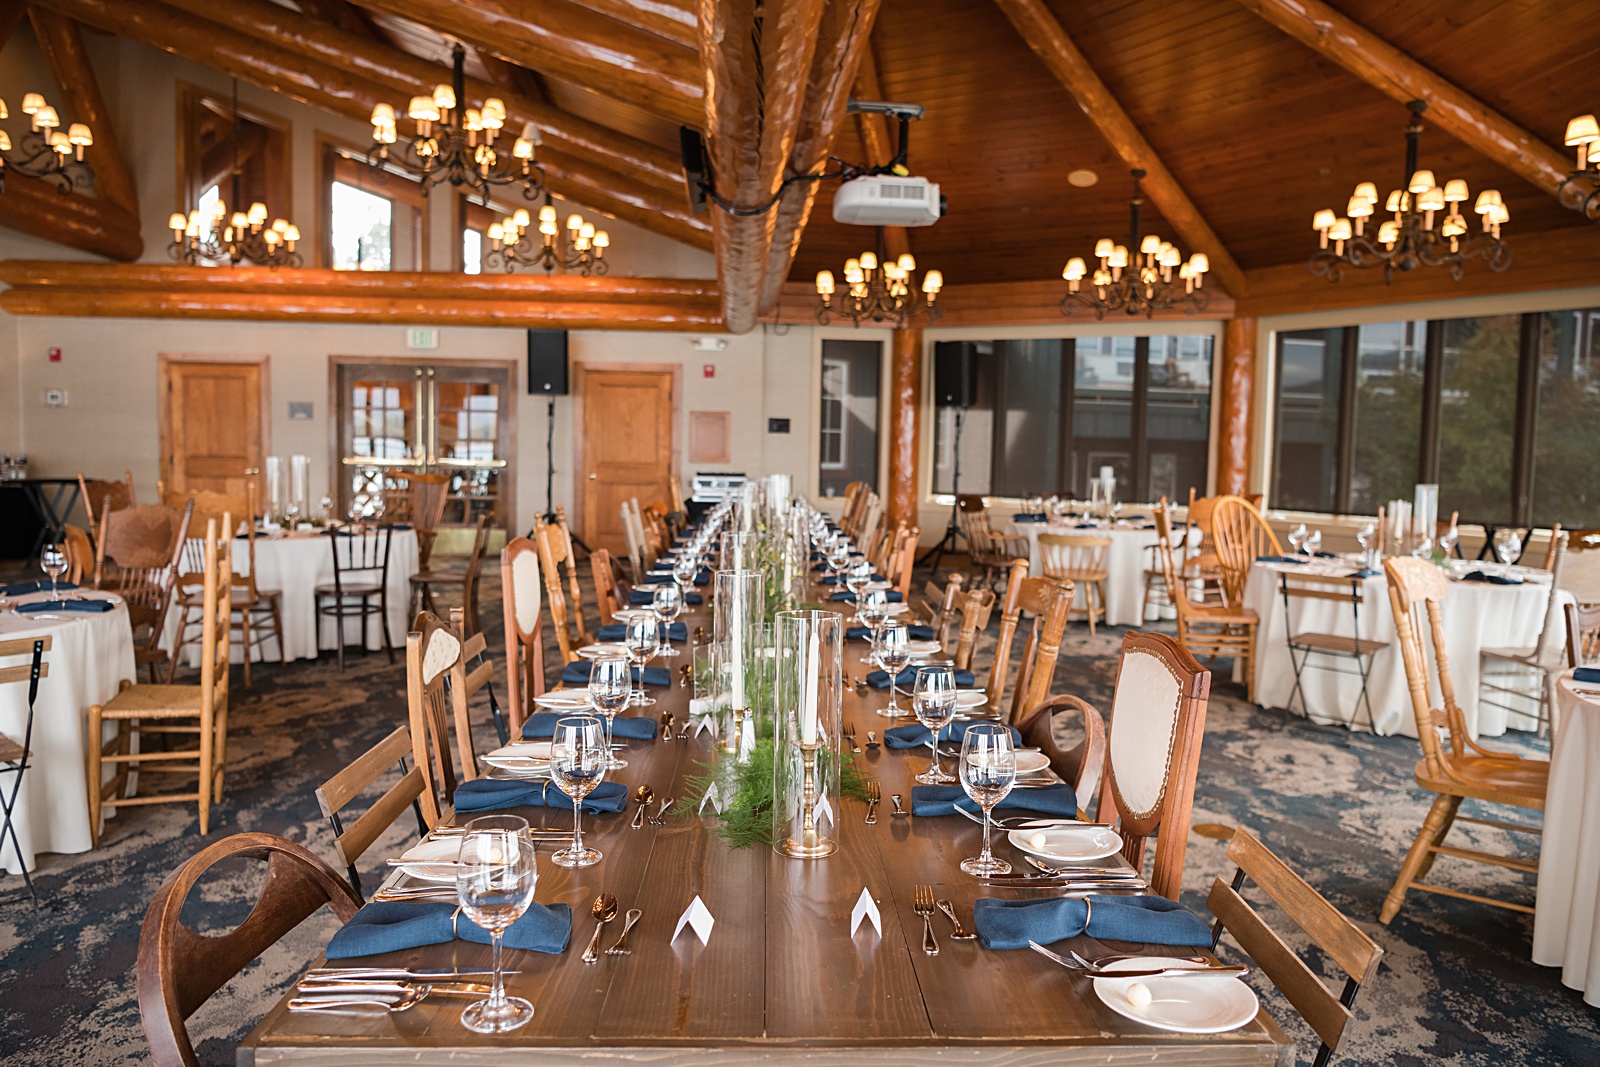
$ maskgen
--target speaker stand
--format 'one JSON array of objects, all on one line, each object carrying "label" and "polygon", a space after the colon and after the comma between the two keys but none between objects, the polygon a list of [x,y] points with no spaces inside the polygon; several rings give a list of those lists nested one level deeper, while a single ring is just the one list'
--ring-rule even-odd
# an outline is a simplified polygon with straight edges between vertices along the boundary
[{"label": "speaker stand", "polygon": [[916,565],[922,565],[932,560],[931,577],[936,581],[943,554],[947,551],[955,552],[958,539],[963,539],[958,520],[961,441],[965,408],[957,406],[955,410],[955,416],[952,485],[952,503],[946,530],[940,541],[926,552]]},{"label": "speaker stand", "polygon": [[[553,445],[555,410],[555,394],[550,394],[547,399],[547,436],[546,440],[547,474],[546,508],[543,517],[546,522],[556,522],[556,515],[553,502],[553,482],[555,471],[553,452]],[[571,540],[575,548],[580,548],[587,556],[593,553],[577,534],[571,534]]]}]

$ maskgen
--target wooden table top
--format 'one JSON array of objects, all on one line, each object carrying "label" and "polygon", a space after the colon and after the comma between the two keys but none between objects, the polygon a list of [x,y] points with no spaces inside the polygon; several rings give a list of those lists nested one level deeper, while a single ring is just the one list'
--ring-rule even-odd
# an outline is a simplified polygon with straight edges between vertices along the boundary
[{"label": "wooden table top", "polygon": [[[583,1056],[602,1056],[609,1062],[664,1064],[828,1062],[826,1049],[848,1054],[850,1061],[924,1066],[958,1048],[961,1064],[1293,1064],[1293,1045],[1264,1012],[1242,1029],[1218,1035],[1177,1035],[1134,1023],[1101,1005],[1088,978],[1074,977],[1033,951],[986,951],[976,940],[952,941],[948,920],[934,916],[941,952],[930,957],[921,950],[922,922],[912,909],[913,886],[931,883],[938,897],[951,899],[969,930],[976,897],[1014,894],[982,888],[957,865],[979,849],[981,829],[961,816],[894,819],[889,796],[902,793],[909,811],[912,776],[926,767],[927,749],[899,751],[864,751],[863,772],[880,780],[884,799],[876,826],[864,825],[864,804],[846,799],[841,812],[838,852],[824,860],[799,862],[760,846],[733,849],[698,817],[630,830],[631,812],[584,817],[585,840],[605,853],[599,865],[576,872],[540,862],[537,900],[570,904],[575,918],[571,945],[561,956],[506,950],[508,992],[530,999],[537,1010],[532,1023],[508,1035],[478,1035],[458,1024],[466,997],[438,997],[397,1015],[352,1017],[288,1012],[281,1001],[237,1050],[239,1064],[570,1063]],[[686,778],[703,774],[712,741],[705,735],[686,742],[631,742],[616,780],[688,802]],[[602,948],[620,934],[622,910],[640,907],[644,915],[630,937],[633,954],[584,964],[579,957],[593,929],[589,906],[602,890],[617,894],[620,917],[608,926]],[[380,966],[488,967],[489,947],[461,941],[361,960]],[[888,698],[875,690],[863,698],[847,691],[844,718],[864,734],[894,724],[874,713]],[[707,946],[687,928],[669,945],[674,923],[698,893],[717,920]],[[863,887],[878,901],[884,924],[881,938],[867,922],[851,937],[848,916]],[[650,710],[686,716],[689,690],[675,683]],[[571,810],[520,808],[533,825],[570,826]],[[1081,937],[1066,944],[1089,956],[1138,948]],[[846,674],[861,675],[861,641],[846,642]],[[710,623],[703,607],[684,617],[689,628]],[[997,834],[997,851],[1019,864],[1021,856]]]}]

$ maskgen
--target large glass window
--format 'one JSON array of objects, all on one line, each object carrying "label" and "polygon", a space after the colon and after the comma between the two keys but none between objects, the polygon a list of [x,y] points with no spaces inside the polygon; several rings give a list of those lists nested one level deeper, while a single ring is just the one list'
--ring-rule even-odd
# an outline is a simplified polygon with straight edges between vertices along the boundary
[{"label": "large glass window", "polygon": [[1299,510],[1328,511],[1335,510],[1336,477],[1339,453],[1339,413],[1345,330],[1339,329],[1290,332],[1281,336],[1278,352],[1277,377],[1278,391],[1275,421],[1278,443],[1271,500],[1275,506]]},{"label": "large glass window", "polygon": [[1173,501],[1186,496],[1190,485],[1204,493],[1209,457],[1210,407],[1213,340],[1210,336],[1150,337],[1146,427],[1148,500],[1164,496]]},{"label": "large glass window", "polygon": [[1089,480],[1099,475],[1103,467],[1111,466],[1119,487],[1134,488],[1134,415],[1139,339],[1131,337],[1078,338],[1074,345],[1074,363],[1072,411],[1072,466],[1065,484],[1058,487],[1076,497],[1087,496]]},{"label": "large glass window", "polygon": [[819,487],[823,496],[839,496],[853,480],[875,485],[878,466],[878,421],[881,342],[827,339],[822,342],[822,382],[819,427]]},{"label": "large glass window", "polygon": [[991,477],[991,491],[997,495],[1022,496],[1038,492],[1040,486],[1055,486],[1058,481],[1061,405],[1062,341],[1055,340],[1007,342],[997,348],[1004,354],[999,370],[1004,413],[993,425],[995,462]]},{"label": "large glass window", "polygon": [[337,270],[419,271],[427,261],[427,231],[423,224],[426,203],[416,182],[397,172],[375,172],[354,150],[324,141],[322,150],[324,223],[321,241],[322,263]]},{"label": "large glass window", "polygon": [[1533,448],[1532,521],[1545,525],[1558,521],[1572,528],[1600,528],[1600,482],[1595,459],[1600,453],[1600,308],[1546,313],[1538,316],[1538,370],[1537,433]]},{"label": "large glass window", "polygon": [[392,229],[393,206],[390,200],[341,182],[334,182],[332,188],[331,251],[333,268],[337,270],[391,270],[393,263]]},{"label": "large glass window", "polygon": [[1511,521],[1511,472],[1515,433],[1521,316],[1506,315],[1480,318],[1448,320],[1438,324],[1441,331],[1438,480],[1442,510],[1455,511],[1483,522],[1502,523]]},{"label": "large glass window", "polygon": [[1369,513],[1392,499],[1411,500],[1417,479],[1427,322],[1400,322],[1360,326],[1358,336],[1353,464],[1350,479],[1350,510]]}]

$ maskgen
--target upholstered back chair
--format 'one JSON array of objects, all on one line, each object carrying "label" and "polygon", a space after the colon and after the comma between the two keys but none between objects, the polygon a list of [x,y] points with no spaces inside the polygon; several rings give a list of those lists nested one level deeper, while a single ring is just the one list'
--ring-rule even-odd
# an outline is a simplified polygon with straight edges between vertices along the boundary
[{"label": "upholstered back chair", "polygon": [[540,567],[537,547],[531,539],[519,537],[508,542],[501,552],[501,569],[509,708],[508,717],[511,734],[517,737],[523,723],[533,710],[533,698],[545,691],[543,660]]}]

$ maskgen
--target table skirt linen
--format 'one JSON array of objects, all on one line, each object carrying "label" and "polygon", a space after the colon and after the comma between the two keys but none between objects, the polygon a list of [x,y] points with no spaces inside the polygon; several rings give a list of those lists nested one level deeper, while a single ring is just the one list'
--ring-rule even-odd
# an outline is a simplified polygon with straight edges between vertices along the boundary
[{"label": "table skirt linen", "polygon": [[[316,659],[320,625],[323,649],[333,651],[337,641],[332,619],[318,619],[315,608],[315,587],[332,584],[334,575],[331,549],[324,534],[295,533],[274,539],[257,537],[256,546],[257,586],[263,591],[279,591],[286,659]],[[411,595],[410,578],[418,572],[418,547],[415,530],[394,530],[390,553],[387,585],[389,633],[393,647],[402,652],[412,620],[409,613]],[[376,651],[383,648],[383,633],[376,617],[369,620],[367,647]],[[360,619],[346,621],[346,647],[360,647]],[[247,542],[235,540],[235,565],[240,571],[247,569]],[[268,657],[275,651],[270,641],[263,648]]]},{"label": "table skirt linen", "polygon": [[1569,673],[1556,687],[1562,725],[1553,745],[1540,856],[1532,957],[1536,964],[1562,968],[1561,982],[1569,988],[1583,991],[1586,1003],[1600,1008],[1600,697],[1578,694]]},{"label": "table skirt linen", "polygon": [[[1111,545],[1106,549],[1105,624],[1115,626],[1138,626],[1144,623],[1140,610],[1144,600],[1145,570],[1157,564],[1151,548],[1159,542],[1155,528],[1123,527],[1103,527],[1080,529],[1073,525],[1010,522],[1005,532],[1026,537],[1029,544],[1030,577],[1043,574],[1038,538],[1041,533],[1074,534],[1110,537]],[[1175,617],[1173,610],[1152,604],[1148,612],[1151,619]],[[1175,548],[1182,544],[1182,530],[1174,530]]]}]

